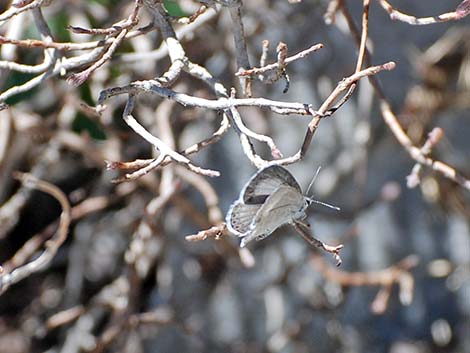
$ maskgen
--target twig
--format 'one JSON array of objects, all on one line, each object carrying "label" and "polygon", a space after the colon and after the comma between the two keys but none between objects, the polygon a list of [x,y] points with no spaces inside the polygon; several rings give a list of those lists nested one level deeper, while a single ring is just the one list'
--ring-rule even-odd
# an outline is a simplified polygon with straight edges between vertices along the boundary
[{"label": "twig", "polygon": [[272,156],[277,159],[282,158],[282,154],[279,149],[276,145],[271,137],[253,132],[253,131],[246,127],[244,124],[240,114],[235,108],[232,108],[228,114],[227,114],[232,125],[234,127],[238,134],[243,134],[254,139],[267,144],[270,148]]},{"label": "twig", "polygon": [[209,9],[211,7],[205,6],[207,5],[202,4],[195,13],[188,18],[188,17],[179,18],[178,21],[179,23],[188,24],[192,23]]},{"label": "twig", "polygon": [[[241,15],[242,0],[235,0],[236,6],[229,7],[230,17],[231,15],[233,26],[233,31],[235,48],[235,52],[237,63],[237,71],[250,68],[250,65],[245,38],[244,31],[243,23]],[[251,82],[249,77],[247,78],[240,77],[239,79],[242,90],[243,96],[251,97]]]},{"label": "twig", "polygon": [[461,2],[455,11],[450,12],[435,16],[429,17],[418,18],[414,16],[403,13],[393,7],[388,1],[384,0],[378,0],[379,4],[389,13],[391,19],[401,21],[413,25],[426,25],[438,23],[443,22],[459,20],[467,16],[470,12],[470,0],[465,0]]},{"label": "twig", "polygon": [[146,278],[150,270],[155,263],[158,257],[161,253],[160,248],[158,245],[160,241],[157,237],[155,224],[161,219],[159,215],[163,213],[165,205],[167,204],[179,189],[180,183],[174,177],[173,168],[167,168],[162,171],[161,176],[158,196],[154,197],[145,207],[145,217],[142,218],[132,236],[132,240],[125,255],[126,263],[132,266],[138,278],[142,280]]},{"label": "twig", "polygon": [[452,167],[440,161],[432,159],[423,155],[421,149],[413,145],[412,141],[408,137],[399,123],[388,102],[384,98],[381,101],[380,107],[384,120],[392,131],[399,142],[407,151],[412,159],[413,159],[420,164],[428,167],[434,171],[438,172],[465,188],[465,189],[470,190],[470,180],[465,177]]},{"label": "twig", "polygon": [[[133,184],[126,184],[128,185],[119,186],[116,190],[113,197],[99,196],[89,198],[71,208],[71,217],[72,221],[76,221],[88,215],[102,210],[134,191],[137,185]],[[4,269],[8,272],[24,264],[39,248],[46,240],[50,238],[56,228],[58,222],[54,222],[48,226],[44,230],[30,238],[4,265]]]},{"label": "twig", "polygon": [[369,14],[370,0],[363,0],[362,24],[361,40],[360,41],[359,50],[355,72],[359,72],[362,68],[366,54],[366,49],[369,27],[368,22]]},{"label": "twig", "polygon": [[[23,39],[25,40],[8,38],[0,35],[0,44],[10,44],[15,45],[20,47],[31,48],[52,48],[57,49],[63,51],[79,51],[95,49],[101,47],[106,47],[110,45],[115,41],[115,37],[106,38],[102,40],[79,43],[69,42],[49,42],[41,40],[31,39]],[[136,30],[128,32],[125,38],[128,39],[136,37],[146,33],[150,31],[155,28],[152,26],[148,26]]]},{"label": "twig", "polygon": [[13,6],[0,15],[0,25],[1,25],[6,21],[11,18],[23,12],[40,7],[46,0],[35,0],[30,3],[23,6],[19,6],[17,7]]},{"label": "twig", "polygon": [[326,12],[324,16],[324,20],[327,25],[330,25],[334,23],[336,19],[336,13],[338,10],[340,6],[340,4],[342,0],[330,0]]},{"label": "twig", "polygon": [[121,177],[112,180],[113,183],[118,183],[135,180],[147,174],[154,169],[161,166],[167,155],[161,152],[157,158],[148,160],[145,162],[139,159],[137,163],[131,162],[107,162],[107,169],[134,169],[138,165],[139,165],[138,169]]},{"label": "twig", "polygon": [[225,223],[216,226],[214,226],[208,229],[200,231],[196,234],[186,236],[185,238],[186,240],[191,242],[196,241],[202,241],[207,239],[208,238],[212,238],[219,239],[221,236],[229,234]]},{"label": "twig", "polygon": [[[342,80],[324,102],[315,114],[312,113],[314,116],[308,126],[307,132],[302,145],[301,149],[298,153],[299,155],[299,159],[304,156],[311,142],[314,134],[318,126],[323,114],[327,113],[329,108],[340,95],[343,92],[347,90],[354,84],[362,78],[372,76],[383,70],[391,71],[395,68],[395,62],[389,62],[378,66],[373,66],[357,72],[347,78]],[[352,92],[348,92],[346,96],[350,96]],[[340,101],[344,103],[346,101],[342,100]]]},{"label": "twig", "polygon": [[[137,160],[133,162],[121,162],[109,163],[108,161],[107,169],[137,169],[130,173],[126,174],[122,177],[112,180],[113,183],[118,183],[137,179],[145,175],[162,164],[168,156],[161,152],[157,158],[146,160]],[[174,101],[164,100],[157,108],[155,113],[158,126],[161,131],[160,134],[162,140],[169,148],[174,149],[175,143],[170,124],[169,117],[171,114],[172,109],[174,105]],[[168,158],[168,163],[171,162],[171,158]]]},{"label": "twig", "polygon": [[[403,129],[396,116],[393,112],[390,104],[383,93],[380,85],[376,79],[371,74],[368,78],[380,101],[380,107],[383,118],[385,122],[401,145],[406,149],[412,159],[421,164],[429,167],[433,170],[438,172],[457,183],[466,189],[470,191],[470,180],[466,178],[453,168],[450,166],[440,161],[435,161],[422,155],[419,148],[415,147],[409,137]],[[356,27],[354,21],[345,5],[341,5],[341,10],[344,15],[352,34],[358,46],[360,45],[360,41],[357,28]],[[370,55],[367,51],[366,53],[365,60],[369,61]]]},{"label": "twig", "polygon": [[[268,71],[278,69],[280,63],[278,62],[272,64],[266,65],[261,65],[261,67],[254,67],[250,69],[241,70],[236,73],[237,76],[252,76],[262,74]],[[316,51],[323,48],[323,44],[319,43],[312,46],[292,56],[285,58],[284,62],[286,66],[287,65],[299,59],[303,58]],[[266,57],[265,45],[264,43],[268,41],[263,41],[263,52],[262,61],[264,61]]]},{"label": "twig", "polygon": [[[262,67],[266,66],[267,57],[269,48],[269,44],[270,44],[269,40],[263,40],[262,43],[262,50],[260,58],[260,67]],[[235,74],[240,74],[238,73],[237,73]],[[247,71],[246,69],[245,72]]]},{"label": "twig", "polygon": [[382,287],[371,305],[373,312],[379,314],[385,311],[392,288],[395,283],[399,284],[400,288],[400,299],[403,305],[407,305],[411,304],[413,296],[414,281],[409,271],[418,264],[418,256],[411,255],[402,260],[397,264],[383,270],[371,272],[349,272],[341,271],[327,265],[323,258],[319,256],[312,256],[311,261],[317,270],[328,280],[332,282],[337,283],[343,286],[378,286]]},{"label": "twig", "polygon": [[59,226],[55,236],[45,243],[45,249],[37,258],[22,266],[7,272],[0,273],[0,294],[4,293],[11,285],[20,281],[34,273],[46,268],[51,261],[66,238],[71,220],[71,208],[66,196],[60,189],[53,185],[38,179],[30,174],[17,172],[14,176],[28,187],[37,189],[49,194],[55,198],[61,204],[62,210]]},{"label": "twig", "polygon": [[[97,109],[101,108],[104,101],[112,96],[123,94],[128,94],[133,95],[142,91],[154,93],[163,97],[174,100],[185,106],[202,107],[207,109],[222,110],[227,113],[237,114],[235,108],[239,106],[250,106],[267,107],[278,112],[278,109],[286,109],[285,113],[290,113],[297,112],[301,114],[308,114],[314,116],[308,127],[305,138],[300,150],[293,156],[281,159],[274,160],[267,163],[258,156],[254,151],[253,147],[245,133],[239,136],[246,155],[258,167],[270,164],[275,164],[280,165],[293,163],[301,159],[305,154],[310,144],[321,118],[331,115],[330,108],[343,91],[348,90],[350,86],[362,78],[376,74],[381,71],[394,69],[395,65],[392,61],[384,64],[370,67],[355,73],[341,81],[330,95],[324,102],[318,111],[314,111],[309,104],[296,103],[273,101],[263,98],[251,98],[239,99],[222,97],[215,100],[206,99],[187,95],[183,93],[179,93],[162,86],[158,81],[152,80],[134,82],[127,86],[110,88],[101,92],[98,101]],[[345,102],[344,98],[340,102]]]},{"label": "twig", "polygon": [[[444,134],[443,130],[440,128],[434,128],[429,134],[426,141],[421,149],[421,154],[424,156],[428,156],[431,152],[433,147],[438,144],[441,139],[443,138]],[[423,167],[422,164],[416,163],[412,169],[411,174],[407,176],[407,184],[408,188],[413,188],[420,184],[420,175]]]},{"label": "twig", "polygon": [[332,246],[325,243],[317,239],[311,234],[311,230],[309,224],[304,221],[294,221],[292,224],[297,232],[301,235],[303,239],[307,241],[309,244],[321,249],[332,254],[336,261],[336,266],[338,267],[342,264],[342,260],[339,254],[340,250],[344,247],[342,244],[336,246]]},{"label": "twig", "polygon": [[75,86],[79,86],[85,82],[91,74],[105,63],[110,60],[113,54],[118,47],[122,42],[129,31],[129,27],[136,24],[137,22],[138,11],[142,5],[142,0],[135,0],[134,9],[125,23],[120,32],[98,61],[85,70],[79,73],[73,74],[66,79],[68,83]]},{"label": "twig", "polygon": [[[5,202],[0,207],[0,239],[4,238],[7,233],[16,225],[19,219],[20,210],[25,206],[33,190],[24,186],[26,185],[21,185],[15,193]],[[48,174],[51,164],[58,163],[60,144],[52,139],[35,161],[34,165],[30,169],[30,174],[39,179]]]},{"label": "twig", "polygon": [[[8,110],[2,111],[0,104],[0,164],[2,166],[9,147],[10,138],[12,130],[12,118],[10,113]],[[5,109],[9,106],[5,105]]]},{"label": "twig", "polygon": [[77,26],[68,26],[67,28],[73,32],[78,34],[99,35],[111,35],[118,34],[124,29],[128,29],[134,27],[138,22],[138,10],[141,5],[142,0],[137,1],[133,11],[131,15],[128,19],[120,21],[114,24],[108,28],[90,28],[90,29]]},{"label": "twig", "polygon": [[80,305],[61,311],[53,315],[47,319],[46,326],[48,330],[52,330],[64,325],[68,324],[75,320],[79,317],[85,312],[85,308],[81,305]]},{"label": "twig", "polygon": [[[131,170],[139,169],[135,171],[127,174],[121,178],[114,179],[113,182],[121,182],[131,180],[144,175],[156,168],[168,165],[172,160],[170,156],[165,156],[164,160],[160,162],[158,158],[154,159],[140,160],[139,159],[129,162],[114,162],[106,161],[106,168],[108,169]],[[222,136],[226,133],[229,127],[228,118],[224,115],[221,122],[220,128],[216,131],[208,138],[192,145],[179,153],[184,156],[187,156],[198,152],[202,149],[219,141]]]},{"label": "twig", "polygon": [[161,154],[170,156],[173,160],[177,162],[186,166],[187,168],[196,173],[201,174],[212,177],[218,176],[221,174],[217,171],[215,171],[208,169],[204,169],[196,166],[187,158],[171,149],[158,138],[154,136],[149,132],[141,125],[137,121],[131,114],[133,110],[135,97],[130,95],[126,104],[123,114],[123,118],[126,123],[138,134],[143,138],[154,146]]},{"label": "twig", "polygon": [[61,60],[57,60],[50,64],[50,66],[47,71],[35,77],[23,84],[18,86],[13,86],[1,94],[0,95],[0,102],[4,101],[9,98],[15,95],[28,91],[44,82],[48,79],[66,72],[69,70],[94,62],[101,54],[101,48],[98,48],[89,53],[75,57],[69,58],[62,58]]},{"label": "twig", "polygon": [[348,89],[351,84],[365,77],[374,75],[381,71],[394,69],[395,65],[392,61],[384,64],[367,68],[348,77],[342,80],[323,104],[321,109],[314,111],[308,103],[302,103],[275,101],[263,98],[220,98],[213,100],[196,97],[174,91],[168,88],[162,86],[157,82],[153,80],[141,81],[136,81],[126,86],[110,88],[102,91],[98,100],[98,105],[102,105],[105,100],[113,96],[124,94],[135,94],[140,91],[153,93],[165,98],[172,99],[184,106],[205,108],[213,110],[226,110],[232,107],[248,106],[263,107],[269,108],[272,110],[286,109],[289,114],[294,114],[311,115],[312,111],[316,115],[326,115],[330,105],[337,99],[340,94]]},{"label": "twig", "polygon": [[197,190],[200,192],[204,199],[207,208],[208,214],[208,219],[211,224],[217,224],[223,222],[223,215],[221,210],[219,206],[219,200],[218,196],[216,192],[210,183],[204,178],[199,175],[193,173],[189,173],[186,169],[180,168],[176,168],[175,171],[177,175],[190,184]]},{"label": "twig", "polygon": [[[160,47],[152,51],[139,53],[139,52],[122,54],[117,56],[115,60],[122,62],[133,62],[156,61],[162,59],[168,55],[168,46],[163,42]],[[195,30],[215,17],[216,17],[217,13],[213,10],[212,11],[208,11],[199,16],[194,22],[176,30],[176,38],[181,42],[193,36]]]},{"label": "twig", "polygon": [[[223,109],[224,113],[224,120],[226,117],[239,136],[242,147],[245,153],[252,163],[259,168],[266,165],[267,161],[264,160],[256,154],[254,147],[249,138],[253,138],[268,145],[271,151],[271,155],[275,158],[282,158],[282,154],[275,144],[272,138],[257,133],[249,129],[244,123],[237,109],[232,107]],[[204,81],[215,93],[218,97],[225,98],[229,97],[227,91],[221,83],[214,79],[212,75],[202,66],[189,62],[186,66],[185,71],[194,76]],[[229,100],[235,99],[235,90],[232,88]]]}]

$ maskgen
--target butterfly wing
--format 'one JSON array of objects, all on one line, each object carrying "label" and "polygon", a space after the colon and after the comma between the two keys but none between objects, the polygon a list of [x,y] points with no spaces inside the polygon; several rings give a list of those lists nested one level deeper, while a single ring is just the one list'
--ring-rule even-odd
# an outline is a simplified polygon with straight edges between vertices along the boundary
[{"label": "butterfly wing", "polygon": [[262,204],[244,204],[242,201],[238,200],[230,207],[226,217],[226,221],[227,227],[231,233],[239,236],[243,236],[250,231],[250,227],[257,213],[262,206]]},{"label": "butterfly wing", "polygon": [[260,204],[265,202],[269,196],[273,194],[280,186],[289,186],[301,193],[301,188],[293,176],[283,167],[276,165],[272,165],[258,171],[248,182],[242,192],[240,197],[245,204]]},{"label": "butterfly wing", "polygon": [[249,233],[245,234],[240,245],[242,247],[254,239],[262,239],[269,235],[275,230],[282,225],[290,222],[295,219],[303,218],[305,216],[306,202],[304,196],[296,188],[284,185],[278,188],[267,198],[254,217],[249,227]]}]

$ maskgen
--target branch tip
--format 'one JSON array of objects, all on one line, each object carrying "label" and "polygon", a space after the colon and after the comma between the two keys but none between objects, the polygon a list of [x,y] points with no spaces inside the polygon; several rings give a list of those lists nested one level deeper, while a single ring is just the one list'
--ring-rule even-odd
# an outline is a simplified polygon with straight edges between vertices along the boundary
[{"label": "branch tip", "polygon": [[77,87],[83,84],[89,77],[89,72],[87,71],[83,71],[83,72],[70,75],[66,80],[68,84],[73,85],[71,86]]}]

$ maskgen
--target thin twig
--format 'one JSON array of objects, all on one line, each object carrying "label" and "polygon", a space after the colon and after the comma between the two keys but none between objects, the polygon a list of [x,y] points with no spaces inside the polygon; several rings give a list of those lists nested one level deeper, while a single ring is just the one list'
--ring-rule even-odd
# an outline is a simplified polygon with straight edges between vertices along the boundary
[{"label": "thin twig", "polygon": [[196,166],[187,158],[171,149],[158,138],[153,135],[149,132],[140,124],[137,121],[131,114],[133,110],[135,97],[130,95],[126,104],[123,114],[123,118],[126,123],[138,134],[143,138],[150,143],[159,151],[164,155],[170,156],[174,161],[184,165],[193,172],[201,174],[212,177],[219,176],[220,172],[208,169],[204,169]]},{"label": "thin twig", "polygon": [[212,238],[219,239],[221,236],[229,234],[225,223],[216,226],[214,226],[208,229],[200,231],[196,234],[186,236],[185,238],[186,240],[191,242],[196,241],[202,241],[207,239],[208,238]]},{"label": "thin twig", "polygon": [[[279,66],[279,62],[267,65],[263,65],[260,67],[253,67],[253,68],[239,71],[235,74],[238,76],[252,76],[261,74],[271,70],[276,70]],[[292,56],[285,58],[284,63],[287,65],[299,59],[303,58],[316,51],[323,48],[323,44],[319,43],[312,46]],[[263,49],[263,54],[265,55],[266,51]],[[262,56],[262,59],[265,59],[266,56]],[[264,49],[264,43],[263,46]]]},{"label": "thin twig", "polygon": [[435,16],[429,17],[418,18],[414,16],[406,14],[394,8],[388,1],[384,0],[378,0],[379,4],[389,13],[391,19],[396,20],[407,23],[413,25],[428,25],[442,22],[453,21],[459,20],[467,16],[470,12],[470,0],[465,0],[461,2],[455,11],[450,12]]},{"label": "thin twig", "polygon": [[[434,128],[429,134],[427,139],[421,149],[422,156],[428,156],[431,152],[434,146],[438,144],[441,139],[443,138],[444,134],[443,130],[440,128]],[[421,163],[417,163],[413,166],[411,174],[407,176],[407,184],[408,188],[413,188],[420,184],[420,176],[423,166]]]},{"label": "thin twig", "polygon": [[380,286],[381,288],[375,299],[371,304],[371,308],[373,312],[378,314],[383,313],[386,309],[391,290],[394,284],[400,285],[400,299],[403,305],[408,305],[412,303],[414,283],[413,278],[409,272],[412,268],[416,267],[419,261],[417,256],[412,255],[403,259],[397,264],[383,270],[370,272],[349,272],[341,271],[328,265],[321,256],[312,256],[311,261],[317,271],[318,271],[329,281],[345,286]]},{"label": "thin twig", "polygon": [[[392,109],[390,104],[386,98],[380,85],[376,79],[371,74],[368,78],[372,86],[380,101],[380,108],[384,121],[400,144],[406,149],[412,159],[421,164],[426,166],[452,180],[468,190],[470,190],[470,179],[468,179],[450,166],[440,161],[435,161],[432,159],[422,155],[420,149],[414,146],[411,140],[402,127]],[[360,46],[360,38],[355,23],[346,6],[343,3],[341,10],[346,20],[357,45]],[[368,53],[366,48],[366,53],[365,58],[366,62],[370,62],[370,53]]]},{"label": "thin twig", "polygon": [[[233,27],[233,31],[235,48],[235,52],[237,63],[237,71],[250,68],[250,64],[248,55],[246,42],[244,32],[244,28],[241,13],[242,4],[242,0],[236,0],[236,6],[229,7],[229,10],[232,21]],[[240,77],[239,79],[242,90],[243,96],[251,97],[251,82],[249,76],[248,78]]]},{"label": "thin twig", "polygon": [[327,25],[331,25],[331,24],[335,23],[336,17],[336,13],[338,10],[340,6],[340,4],[342,0],[330,0],[326,11],[324,16],[324,20]]},{"label": "thin twig", "polygon": [[7,10],[1,14],[0,15],[0,25],[1,25],[6,21],[11,18],[23,12],[40,7],[46,0],[35,0],[30,3],[23,6],[17,6],[19,7],[12,6]]},{"label": "thin twig", "polygon": [[339,254],[340,250],[344,247],[342,244],[336,246],[332,246],[325,243],[315,238],[311,233],[311,229],[309,225],[306,221],[294,221],[292,224],[299,235],[310,244],[327,252],[332,253],[336,261],[336,266],[341,266],[342,260]]},{"label": "thin twig", "polygon": [[60,189],[53,185],[44,181],[37,179],[33,175],[25,173],[15,173],[14,177],[19,180],[28,187],[37,189],[49,194],[55,198],[61,204],[62,210],[59,226],[55,236],[45,243],[45,249],[37,258],[22,266],[0,274],[0,294],[4,293],[11,285],[20,281],[34,273],[44,269],[48,266],[65,240],[68,232],[71,219],[71,208],[68,200],[66,196]]},{"label": "thin twig", "polygon": [[66,79],[68,83],[75,86],[79,86],[84,83],[93,72],[97,69],[103,65],[112,58],[112,56],[118,47],[122,42],[129,31],[129,27],[136,24],[137,22],[138,11],[142,5],[142,0],[135,0],[134,9],[127,20],[125,26],[123,26],[120,32],[116,37],[112,43],[106,50],[103,54],[100,59],[95,62],[95,63],[85,70],[79,73],[73,74]]},{"label": "thin twig", "polygon": [[383,118],[399,142],[407,151],[412,159],[421,164],[441,174],[465,188],[465,189],[470,190],[470,179],[468,179],[452,167],[442,162],[425,156],[419,147],[414,146],[412,142],[399,123],[388,102],[382,98],[380,106]]}]

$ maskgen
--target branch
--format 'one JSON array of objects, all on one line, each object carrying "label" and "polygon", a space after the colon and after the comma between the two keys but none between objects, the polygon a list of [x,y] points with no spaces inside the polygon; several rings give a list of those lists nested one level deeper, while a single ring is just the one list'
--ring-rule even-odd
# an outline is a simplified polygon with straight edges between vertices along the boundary
[{"label": "branch", "polygon": [[389,13],[390,19],[395,20],[401,21],[407,23],[411,25],[426,25],[438,23],[442,22],[453,21],[459,20],[467,16],[470,12],[470,0],[465,0],[461,2],[455,11],[450,12],[435,16],[429,17],[418,18],[414,16],[406,14],[395,9],[388,1],[384,0],[378,0],[379,4]]},{"label": "branch", "polygon": [[71,220],[71,208],[66,196],[60,189],[53,185],[38,179],[30,174],[24,173],[15,173],[14,177],[20,181],[28,187],[37,189],[49,194],[55,198],[61,204],[62,210],[59,226],[55,236],[45,243],[45,249],[40,256],[25,265],[3,273],[0,270],[0,294],[3,294],[11,285],[20,281],[34,273],[42,270],[46,268],[56,254],[59,248],[66,239]]},{"label": "branch", "polygon": [[402,260],[397,264],[383,270],[370,272],[349,272],[341,271],[327,265],[323,258],[319,256],[313,256],[310,261],[318,271],[328,280],[332,282],[337,283],[343,286],[378,286],[382,287],[375,299],[371,304],[371,308],[374,313],[383,313],[386,309],[392,288],[395,283],[399,285],[400,289],[399,297],[403,305],[407,305],[411,304],[413,298],[414,280],[409,271],[417,265],[419,261],[416,256],[411,255]]},{"label": "branch", "polygon": [[[279,67],[279,62],[267,65],[263,65],[262,67],[254,67],[250,69],[243,70],[239,70],[236,74],[236,76],[251,76],[258,75],[264,73],[268,71],[275,70]],[[323,48],[325,46],[320,43],[312,46],[292,56],[286,58],[284,62],[287,65],[299,59],[301,59],[318,50]]]},{"label": "branch", "polygon": [[[407,151],[412,159],[421,164],[429,167],[433,170],[440,173],[446,177],[452,180],[466,189],[470,191],[470,180],[465,177],[453,168],[450,166],[440,161],[436,161],[423,155],[419,148],[415,147],[399,122],[397,117],[393,112],[390,104],[386,98],[378,81],[371,74],[368,78],[377,96],[379,97],[382,116],[386,124],[390,129],[397,140]],[[340,9],[344,15],[352,34],[358,46],[360,46],[361,41],[356,27],[354,21],[345,5],[343,4]],[[366,62],[370,61],[370,54],[367,50],[365,58]]]},{"label": "branch", "polygon": [[[143,138],[154,146],[163,156],[168,156],[172,158],[176,162],[186,166],[187,168],[196,173],[212,177],[218,176],[221,174],[217,171],[214,171],[209,169],[205,169],[198,167],[191,163],[189,159],[171,149],[158,138],[153,135],[149,132],[141,125],[137,121],[131,114],[134,106],[135,96],[130,95],[126,104],[123,114],[123,118],[126,123],[138,134]],[[162,162],[164,157],[161,157]]]},{"label": "branch", "polygon": [[292,224],[299,235],[311,245],[321,249],[332,254],[336,261],[336,266],[338,267],[342,264],[342,260],[339,254],[340,250],[344,247],[342,244],[336,246],[332,246],[325,243],[317,239],[312,235],[310,226],[307,222],[303,221],[294,221]]}]

